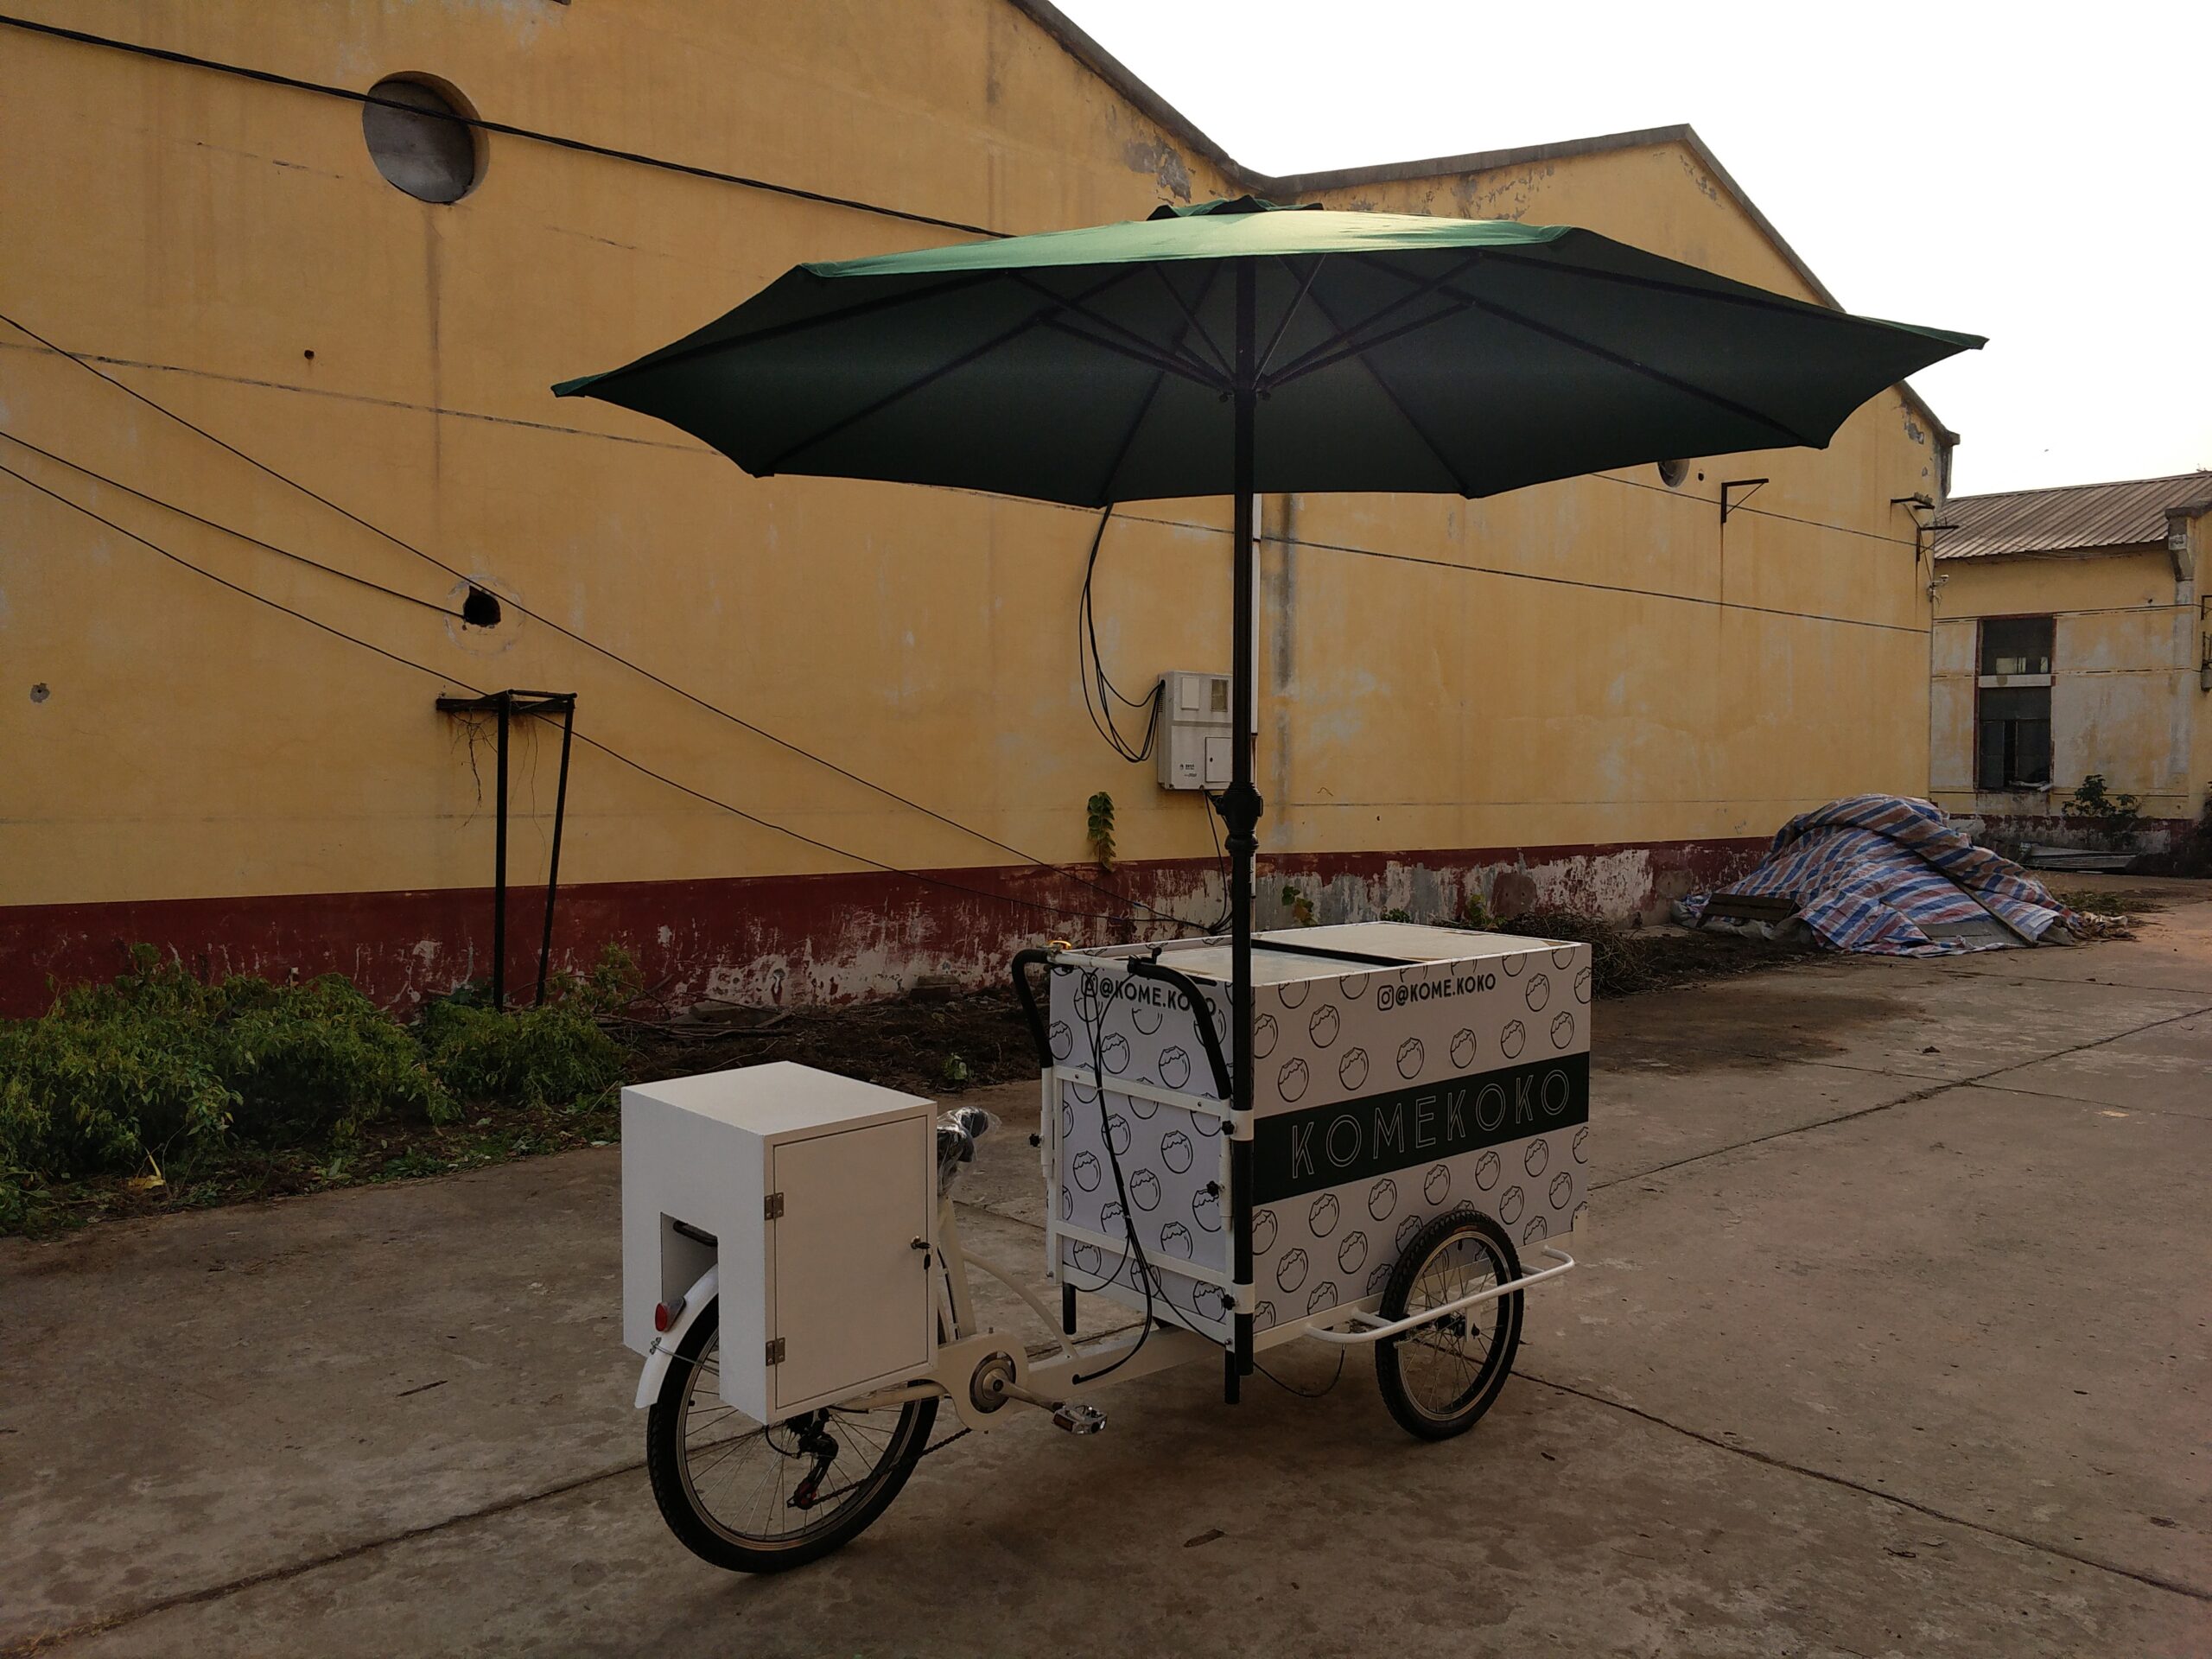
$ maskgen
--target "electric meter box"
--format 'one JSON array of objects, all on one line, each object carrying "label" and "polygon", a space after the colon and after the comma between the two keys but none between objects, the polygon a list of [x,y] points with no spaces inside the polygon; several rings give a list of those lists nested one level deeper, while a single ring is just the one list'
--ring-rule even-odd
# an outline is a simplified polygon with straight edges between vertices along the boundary
[{"label": "electric meter box", "polygon": [[794,1064],[776,1062],[624,1088],[622,1100],[623,1342],[642,1354],[653,1347],[657,1304],[674,1306],[710,1265],[718,1265],[721,1397],[761,1424],[926,1374],[935,1353],[930,1264],[936,1243],[934,1103]]},{"label": "electric meter box", "polygon": [[1161,677],[1155,751],[1159,785],[1164,789],[1219,791],[1231,782],[1234,728],[1230,677],[1222,674],[1173,671]]},{"label": "electric meter box", "polygon": [[[1406,924],[1369,923],[1261,931],[1254,936],[1252,1190],[1246,1208],[1251,1276],[1240,1287],[1235,1269],[1240,1219],[1230,1200],[1232,1113],[1197,1025],[1207,1019],[1232,1066],[1230,943],[1222,938],[1058,952],[1053,956],[1040,1144],[1048,1197],[1047,1267],[1060,1282],[1229,1343],[1236,1312],[1251,1313],[1257,1347],[1378,1306],[1391,1270],[1425,1222],[1452,1211],[1480,1211],[1505,1229],[1524,1265],[1584,1223],[1588,1193],[1591,949],[1587,944]],[[1198,993],[1199,1009],[1176,983],[1141,971],[1155,963]]]}]

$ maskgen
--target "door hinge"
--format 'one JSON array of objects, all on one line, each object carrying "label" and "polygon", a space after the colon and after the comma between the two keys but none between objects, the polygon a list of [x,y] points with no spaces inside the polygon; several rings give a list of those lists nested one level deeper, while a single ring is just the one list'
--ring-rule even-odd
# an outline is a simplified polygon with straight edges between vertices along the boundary
[{"label": "door hinge", "polygon": [[785,1362],[786,1352],[785,1338],[779,1337],[766,1341],[766,1363],[770,1366],[779,1365]]},{"label": "door hinge", "polygon": [[766,1194],[764,1202],[764,1217],[770,1220],[781,1218],[785,1213],[785,1195],[779,1192]]}]

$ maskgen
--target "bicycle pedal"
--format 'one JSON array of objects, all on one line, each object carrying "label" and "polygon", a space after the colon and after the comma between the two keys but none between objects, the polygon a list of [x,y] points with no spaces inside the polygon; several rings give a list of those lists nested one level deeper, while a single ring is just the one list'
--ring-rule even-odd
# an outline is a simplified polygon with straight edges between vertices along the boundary
[{"label": "bicycle pedal", "polygon": [[1052,1421],[1056,1427],[1071,1433],[1090,1434],[1097,1433],[1106,1426],[1106,1415],[1096,1408],[1078,1402],[1066,1402],[1057,1408],[1052,1414]]}]

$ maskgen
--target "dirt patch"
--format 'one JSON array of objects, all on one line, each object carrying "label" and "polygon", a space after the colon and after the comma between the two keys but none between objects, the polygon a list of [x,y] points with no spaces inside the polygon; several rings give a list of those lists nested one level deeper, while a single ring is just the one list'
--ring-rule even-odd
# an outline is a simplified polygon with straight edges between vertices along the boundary
[{"label": "dirt patch", "polygon": [[798,1007],[775,1014],[772,1022],[747,1029],[688,1028],[671,1021],[621,1021],[612,1027],[632,1050],[627,1075],[632,1083],[779,1061],[795,1062],[902,1091],[936,1098],[1037,1075],[1035,1048],[1011,992],[995,990],[924,1000],[909,997],[879,1003]]},{"label": "dirt patch", "polygon": [[1843,1034],[1897,1016],[1904,1006],[1898,996],[1869,989],[1840,989],[1827,980],[1783,981],[1762,985],[1752,994],[1732,997],[1723,1006],[1706,999],[1676,996],[1624,1000],[1599,1014],[1593,1034],[1593,1059],[1602,1070],[1688,1072],[1717,1070],[1760,1070],[1833,1056],[1844,1051]]}]

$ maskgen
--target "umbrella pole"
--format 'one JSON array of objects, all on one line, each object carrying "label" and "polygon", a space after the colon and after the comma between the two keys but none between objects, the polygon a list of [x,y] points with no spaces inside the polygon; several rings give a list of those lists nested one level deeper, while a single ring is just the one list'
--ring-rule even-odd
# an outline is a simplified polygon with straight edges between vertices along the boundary
[{"label": "umbrella pole", "polygon": [[1252,919],[1256,828],[1263,806],[1254,780],[1255,709],[1254,522],[1255,378],[1255,326],[1256,274],[1254,261],[1240,258],[1235,268],[1233,572],[1232,779],[1220,803],[1230,858],[1232,1055],[1232,1119],[1228,1192],[1237,1304],[1232,1347],[1225,1356],[1224,1398],[1236,1402],[1240,1379],[1253,1370],[1252,1257],[1252,1116],[1254,1090],[1249,1065],[1253,1036]]}]

